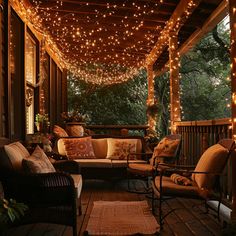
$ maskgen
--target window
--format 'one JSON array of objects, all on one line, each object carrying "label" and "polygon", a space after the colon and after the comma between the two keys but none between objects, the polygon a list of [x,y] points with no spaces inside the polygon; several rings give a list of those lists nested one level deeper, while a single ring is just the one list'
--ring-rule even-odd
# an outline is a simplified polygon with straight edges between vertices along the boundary
[{"label": "window", "polygon": [[35,40],[31,37],[29,33],[27,31],[26,35],[25,46],[25,68],[26,88],[26,92],[25,90],[26,98],[26,134],[30,134],[34,133],[34,123],[35,105],[34,107],[35,101],[35,97],[36,77],[36,62],[37,46]]}]

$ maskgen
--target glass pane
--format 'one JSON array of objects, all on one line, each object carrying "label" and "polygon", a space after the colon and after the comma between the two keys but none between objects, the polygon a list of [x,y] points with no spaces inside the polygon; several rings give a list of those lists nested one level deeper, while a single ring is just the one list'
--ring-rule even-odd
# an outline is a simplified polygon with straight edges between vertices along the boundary
[{"label": "glass pane", "polygon": [[36,82],[36,44],[30,36],[29,34],[26,34],[26,38],[25,51],[26,55],[25,60],[25,65],[26,81],[32,83],[30,84],[35,84]]},{"label": "glass pane", "polygon": [[36,43],[28,33],[26,34],[25,49],[25,64],[26,92],[26,130],[27,134],[31,134],[34,133],[34,108],[35,110],[34,104],[35,90],[34,86],[36,83]]}]

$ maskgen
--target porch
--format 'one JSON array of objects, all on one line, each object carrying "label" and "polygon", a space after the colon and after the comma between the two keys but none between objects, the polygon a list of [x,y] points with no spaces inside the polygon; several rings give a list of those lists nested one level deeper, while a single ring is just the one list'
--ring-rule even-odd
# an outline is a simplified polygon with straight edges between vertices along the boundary
[{"label": "porch", "polygon": [[[37,132],[35,125],[35,119],[36,115],[42,115],[47,122],[47,133],[52,133],[54,125],[64,125],[61,114],[68,111],[68,83],[71,74],[91,87],[101,86],[114,87],[118,84],[125,83],[141,69],[145,68],[147,92],[144,103],[147,108],[147,114],[146,124],[131,125],[107,125],[85,124],[89,130],[108,130],[114,134],[122,135],[122,130],[134,132],[134,130],[146,135],[147,130],[155,131],[157,120],[155,115],[149,113],[158,102],[155,96],[155,78],[169,70],[170,115],[169,132],[181,134],[182,140],[180,159],[180,164],[196,164],[202,153],[209,147],[223,138],[236,138],[236,21],[236,5],[235,0],[194,0],[184,1],[168,0],[152,1],[144,0],[131,2],[125,1],[120,5],[118,0],[106,1],[89,0],[85,1],[65,0],[61,1],[51,0],[46,1],[30,0],[0,0],[1,22],[0,47],[0,137],[6,137],[12,141],[17,140],[25,141],[31,135]],[[229,12],[231,35],[230,51],[231,69],[230,74],[232,99],[228,102],[232,112],[232,117],[207,121],[181,121],[181,93],[179,69],[180,57],[196,44],[200,38],[215,27]],[[223,204],[227,207],[227,217],[222,217],[220,223],[209,214],[204,214],[204,207],[196,200],[174,199],[164,203],[164,211],[175,208],[182,208],[166,217],[162,235],[221,235],[225,221],[235,223],[236,219],[236,160],[231,159],[227,164],[222,181]],[[77,217],[78,235],[82,235],[87,225],[94,201],[101,200],[110,200],[133,201],[146,199],[144,195],[131,194],[127,192],[125,180],[116,183],[95,181],[91,182],[85,180],[82,195],[82,202],[83,214]],[[63,225],[59,226],[37,224],[8,230],[10,235],[38,235],[39,229],[43,228],[42,235],[59,235],[66,236],[72,234],[72,229]],[[150,9],[146,12],[147,4]],[[135,44],[129,43],[135,40]]]},{"label": "porch", "polygon": [[[204,204],[200,201],[196,200],[189,200],[176,198],[172,200],[168,200],[164,207],[164,211],[167,212],[172,209],[178,209],[166,217],[163,231],[160,234],[164,236],[172,236],[176,235],[181,236],[195,236],[199,235],[204,236],[217,236],[222,235],[223,226],[223,222],[219,223],[219,221],[215,218],[213,214],[205,214]],[[149,201],[144,195],[136,194],[127,192],[127,181],[119,181],[114,184],[113,182],[95,181],[85,181],[82,196],[82,208],[83,212],[82,215],[77,217],[78,235],[83,235],[86,229],[90,214],[91,213],[94,201],[136,201],[145,200]],[[44,224],[35,224],[33,225],[23,226],[9,230],[7,235],[3,234],[3,236],[12,236],[16,235],[18,236],[33,235],[41,236],[45,235],[49,236],[53,235],[68,236],[72,235],[72,228],[60,225]],[[139,183],[140,187],[144,187],[142,183]],[[135,187],[138,187],[137,182]]]}]

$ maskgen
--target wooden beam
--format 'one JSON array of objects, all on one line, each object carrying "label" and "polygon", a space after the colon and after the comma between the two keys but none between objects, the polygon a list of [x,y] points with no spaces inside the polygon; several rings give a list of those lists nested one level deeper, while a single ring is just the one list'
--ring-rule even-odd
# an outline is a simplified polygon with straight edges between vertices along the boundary
[{"label": "wooden beam", "polygon": [[198,41],[200,41],[200,39],[214,28],[220,21],[224,19],[224,18],[228,13],[228,0],[223,0],[222,2],[210,16],[205,22],[201,29],[196,30],[188,39],[185,43],[182,44],[179,50],[180,55],[182,55],[188,52],[191,48],[195,46]]},{"label": "wooden beam", "polygon": [[170,72],[170,105],[171,129],[171,133],[175,133],[176,129],[175,128],[174,122],[179,121],[181,120],[180,101],[180,96],[179,73],[179,69],[180,57],[178,51],[178,36],[176,32],[172,33],[174,34],[170,34],[169,40],[169,44]]},{"label": "wooden beam", "polygon": [[[222,20],[227,16],[229,8],[228,1],[229,0],[223,0],[219,6],[216,9],[208,18],[205,22],[203,26],[199,29],[198,29],[183,43],[179,49],[179,53],[181,57],[183,55],[186,53],[196,45],[205,35],[209,32]],[[168,71],[169,67],[169,60],[164,67],[164,68],[160,70],[155,72],[155,76],[160,76],[164,73]]]},{"label": "wooden beam", "polygon": [[[236,140],[236,1],[234,0],[229,0],[229,13],[230,19],[231,39],[231,81],[232,101],[232,110],[231,108],[232,116],[232,131],[233,139]],[[233,200],[231,218],[234,223],[236,222],[236,169],[232,169],[232,202]],[[236,155],[232,160],[232,166],[236,167]]]},{"label": "wooden beam", "polygon": [[[148,94],[147,105],[147,109],[152,106],[153,106],[155,102],[154,91],[154,78],[153,69],[153,65],[149,65],[146,67],[147,71],[148,87]],[[147,118],[150,131],[151,130],[155,131],[156,123],[156,117],[151,114],[150,115],[147,111]]]},{"label": "wooden beam", "polygon": [[146,60],[147,65],[148,64],[153,64],[158,58],[167,44],[168,42],[169,33],[172,31],[179,31],[179,30],[183,25],[192,13],[197,7],[199,4],[201,0],[190,0],[192,1],[181,0],[177,7],[176,8],[170,19],[167,23],[165,27],[160,34],[160,36],[154,47],[151,52],[148,56]]}]

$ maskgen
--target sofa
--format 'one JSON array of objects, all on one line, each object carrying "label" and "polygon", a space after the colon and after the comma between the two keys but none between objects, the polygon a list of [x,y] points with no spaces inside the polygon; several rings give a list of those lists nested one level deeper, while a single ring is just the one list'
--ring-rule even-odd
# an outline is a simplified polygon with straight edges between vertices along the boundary
[{"label": "sofa", "polygon": [[143,136],[122,136],[100,135],[94,135],[87,137],[62,137],[57,140],[57,152],[63,156],[67,159],[75,161],[79,164],[81,173],[83,178],[92,179],[99,179],[122,178],[126,177],[126,171],[128,163],[146,163],[145,157],[146,159],[147,155],[143,155],[149,151],[146,146],[144,140]]}]

